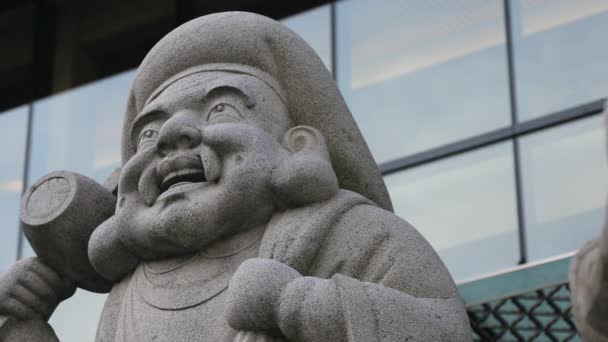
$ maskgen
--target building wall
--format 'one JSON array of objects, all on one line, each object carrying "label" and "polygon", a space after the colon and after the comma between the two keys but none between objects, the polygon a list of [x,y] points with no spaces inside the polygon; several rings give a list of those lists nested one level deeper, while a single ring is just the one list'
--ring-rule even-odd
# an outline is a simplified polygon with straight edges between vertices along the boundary
[{"label": "building wall", "polygon": [[[334,75],[383,173],[397,213],[420,230],[440,254],[458,282],[570,252],[600,233],[607,183],[601,111],[602,99],[608,92],[608,49],[600,36],[608,30],[608,5],[602,0],[433,0],[388,1],[354,0],[325,5],[281,21],[303,36],[315,49]],[[0,270],[4,270],[17,258],[34,254],[18,232],[18,208],[21,189],[52,170],[65,169],[80,172],[101,182],[119,165],[121,121],[134,69],[6,111],[0,115],[0,143],[8,153],[0,162],[0,222],[3,228],[0,244]],[[62,341],[91,340],[105,296],[79,290],[74,298],[62,304],[51,320]]]}]

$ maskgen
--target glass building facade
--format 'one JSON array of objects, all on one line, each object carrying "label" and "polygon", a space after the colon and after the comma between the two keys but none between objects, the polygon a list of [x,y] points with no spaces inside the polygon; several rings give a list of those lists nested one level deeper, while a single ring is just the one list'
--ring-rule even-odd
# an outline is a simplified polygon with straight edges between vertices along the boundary
[{"label": "glass building facade", "polygon": [[[311,44],[334,75],[382,171],[397,214],[412,224],[429,240],[459,282],[572,252],[601,232],[608,179],[605,158],[605,136],[601,114],[604,97],[608,92],[608,49],[601,34],[608,31],[608,4],[603,0],[414,0],[392,1],[353,0],[327,4],[281,20]],[[8,153],[0,162],[0,221],[1,225],[0,272],[17,259],[34,254],[19,232],[18,211],[22,189],[50,171],[64,169],[82,173],[102,183],[120,164],[120,130],[126,99],[135,71],[130,70],[0,113],[0,142]],[[61,305],[50,321],[62,341],[91,341],[105,296],[79,290],[74,297]]]}]

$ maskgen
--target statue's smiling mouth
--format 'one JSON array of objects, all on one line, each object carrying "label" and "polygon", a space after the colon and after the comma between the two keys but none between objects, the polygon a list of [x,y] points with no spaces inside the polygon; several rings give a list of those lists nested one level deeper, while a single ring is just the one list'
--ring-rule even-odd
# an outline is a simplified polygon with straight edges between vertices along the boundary
[{"label": "statue's smiling mouth", "polygon": [[203,183],[207,181],[203,169],[198,169],[188,168],[171,172],[164,177],[160,185],[161,194],[168,190],[175,187],[192,183]]},{"label": "statue's smiling mouth", "polygon": [[174,156],[168,157],[160,163],[157,170],[159,195],[158,199],[168,198],[170,196],[180,194],[207,184],[209,180],[205,172],[205,168],[200,155],[183,153]]},{"label": "statue's smiling mouth", "polygon": [[147,205],[151,206],[158,201],[172,198],[175,199],[185,196],[187,192],[217,184],[220,180],[222,169],[222,161],[213,150],[204,146],[197,151],[177,153],[169,155],[164,158],[155,166],[149,168],[142,173],[138,185],[138,190],[142,198]]}]

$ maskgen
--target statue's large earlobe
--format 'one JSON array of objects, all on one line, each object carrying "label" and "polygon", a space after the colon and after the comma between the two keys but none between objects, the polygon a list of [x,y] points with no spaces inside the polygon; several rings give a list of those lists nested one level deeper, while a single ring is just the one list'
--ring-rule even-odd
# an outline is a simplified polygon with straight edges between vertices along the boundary
[{"label": "statue's large earlobe", "polygon": [[282,144],[288,152],[273,172],[271,182],[273,191],[278,200],[288,207],[296,207],[327,200],[335,195],[339,189],[337,177],[333,169],[324,137],[319,130],[309,126],[297,126],[290,129],[284,134]]},{"label": "statue's large earlobe", "polygon": [[116,216],[112,216],[95,229],[89,240],[88,247],[88,255],[90,262],[93,267],[102,277],[113,282],[116,282],[135,269],[139,261],[134,255],[130,253],[118,236],[119,226]]}]

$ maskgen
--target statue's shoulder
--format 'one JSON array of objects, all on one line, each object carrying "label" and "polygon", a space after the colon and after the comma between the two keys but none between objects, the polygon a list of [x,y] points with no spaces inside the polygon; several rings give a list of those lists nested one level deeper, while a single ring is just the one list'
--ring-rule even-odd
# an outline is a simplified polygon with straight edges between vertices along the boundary
[{"label": "statue's shoulder", "polygon": [[332,259],[341,264],[339,272],[361,280],[382,284],[417,296],[432,297],[449,297],[456,296],[456,287],[447,269],[436,252],[422,235],[408,222],[391,212],[378,207],[372,204],[361,204],[352,207],[342,215],[326,238],[323,249],[320,254]]},{"label": "statue's shoulder", "polygon": [[375,252],[379,252],[383,251],[387,248],[391,249],[426,250],[433,250],[425,239],[418,231],[418,230],[405,220],[391,212],[372,204],[361,204],[352,207],[342,215],[336,224],[333,230],[332,235],[343,243],[355,244]]}]

